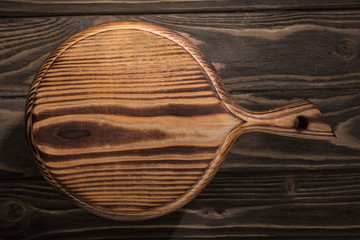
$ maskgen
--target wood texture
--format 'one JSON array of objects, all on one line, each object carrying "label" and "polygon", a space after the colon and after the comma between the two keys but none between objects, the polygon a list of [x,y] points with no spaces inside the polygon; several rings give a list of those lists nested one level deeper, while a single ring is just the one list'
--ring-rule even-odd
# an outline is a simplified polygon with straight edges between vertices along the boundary
[{"label": "wood texture", "polygon": [[[142,219],[161,215],[182,206],[199,193],[214,174],[208,169],[212,161],[223,161],[223,153],[228,151],[230,146],[225,144],[232,129],[242,121],[234,116],[219,99],[221,88],[216,88],[217,74],[196,48],[185,39],[173,32],[144,22],[114,22],[86,30],[74,36],[60,46],[49,56],[36,76],[29,94],[26,113],[28,138],[33,152],[46,178],[58,189],[81,205],[101,215],[124,220]],[[213,164],[213,169],[218,169],[218,164]]]},{"label": "wood texture", "polygon": [[[330,91],[326,93],[322,91],[290,91],[281,93],[274,92],[233,95],[237,102],[253,109],[260,104],[265,108],[272,105],[288,103],[301,96],[307,97],[322,109],[326,109],[326,117],[333,126],[347,125],[345,132],[335,140],[323,146],[320,141],[295,139],[259,133],[248,133],[242,136],[232,149],[221,169],[206,189],[185,207],[165,216],[147,221],[130,223],[107,220],[85,212],[63,199],[39,176],[39,172],[26,149],[25,139],[20,137],[25,130],[22,123],[22,109],[25,99],[11,99],[2,101],[1,109],[7,109],[9,119],[13,124],[7,128],[10,132],[4,135],[1,151],[9,160],[1,163],[1,200],[5,202],[16,200],[25,206],[26,214],[0,232],[4,239],[21,239],[27,237],[46,239],[51,238],[88,239],[119,238],[120,234],[123,238],[168,239],[196,239],[206,235],[210,239],[242,238],[247,239],[263,238],[268,239],[306,239],[314,237],[322,239],[353,239],[359,236],[358,230],[360,225],[358,216],[360,195],[358,189],[359,151],[355,142],[346,145],[340,144],[345,140],[358,139],[359,133],[350,130],[359,123],[359,112],[353,110],[358,107],[360,96],[357,92]],[[338,103],[342,101],[346,101],[345,106]],[[352,124],[346,125],[349,119]],[[7,219],[3,214],[2,218]]]},{"label": "wood texture", "polygon": [[[1,189],[0,198],[2,203],[0,239],[117,239],[121,238],[164,239],[225,239],[354,239],[360,238],[358,177],[359,169],[359,107],[358,48],[359,16],[358,11],[338,11],[265,12],[245,12],[230,14],[192,14],[121,16],[106,16],[0,19],[2,29],[0,77],[1,84],[0,115],[0,169]],[[44,181],[32,160],[24,136],[23,115],[26,93],[34,75],[48,54],[60,43],[75,33],[96,23],[130,18],[136,18],[160,24],[182,33],[199,46],[215,65],[224,78],[225,85],[237,103],[249,109],[264,110],[288,104],[297,100],[307,98],[318,106],[337,134],[337,139],[325,145],[319,141],[295,139],[262,133],[248,133],[242,136],[232,149],[221,169],[207,188],[187,206],[163,217],[143,222],[125,223],[108,220],[85,212],[62,198]],[[15,215],[16,205],[3,204],[13,201],[26,208],[26,214]],[[351,40],[354,44],[342,44],[343,39]],[[267,34],[255,34],[256,29],[260,29]],[[231,29],[226,34],[222,29]],[[245,32],[253,33],[246,37]],[[347,48],[351,51],[339,51]]]},{"label": "wood texture", "polygon": [[121,1],[117,0],[97,1],[80,0],[76,1],[69,1],[61,0],[55,1],[35,0],[20,0],[16,1],[8,0],[4,0],[0,2],[0,16],[7,17],[32,16],[76,15],[81,15],[118,14],[136,14],[159,13],[186,13],[193,12],[197,13],[202,12],[227,12],[263,10],[280,10],[323,9],[357,9],[360,5],[358,1],[354,0],[345,0],[341,1],[335,0],[326,0],[328,1],[314,0],[311,1],[307,0],[280,0],[276,1],[264,0],[255,0],[251,1],[239,0],[194,0],[190,1],[184,0],[151,0],[143,1],[133,0]]},{"label": "wood texture", "polygon": [[0,23],[3,27],[2,35],[3,43],[1,51],[1,68],[6,70],[0,72],[0,96],[26,96],[31,82],[38,69],[52,50],[72,35],[94,25],[116,20],[137,19],[154,23],[174,30],[182,34],[199,47],[218,70],[227,88],[231,93],[242,92],[300,89],[356,89],[360,87],[358,82],[359,74],[358,67],[360,63],[358,56],[359,47],[360,15],[358,11],[328,11],[310,12],[243,13],[223,14],[186,14],[127,16],[101,16],[46,18],[0,19]]},{"label": "wood texture", "polygon": [[78,204],[100,215],[123,220],[130,220],[152,218],[175,210],[196,197],[215,175],[236,138],[241,134],[251,131],[263,131],[289,136],[299,136],[308,138],[331,139],[334,133],[316,108],[310,102],[304,101],[268,111],[253,112],[236,105],[224,88],[218,74],[197,48],[189,41],[172,31],[149,23],[137,21],[120,21],[96,26],[74,35],[54,50],[36,74],[29,93],[26,109],[26,120],[29,145],[45,177],[53,186]]}]

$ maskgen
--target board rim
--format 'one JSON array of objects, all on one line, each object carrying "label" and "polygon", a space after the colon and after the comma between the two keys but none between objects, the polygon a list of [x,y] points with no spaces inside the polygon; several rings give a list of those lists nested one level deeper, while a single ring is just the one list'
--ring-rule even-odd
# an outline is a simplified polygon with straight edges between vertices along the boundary
[{"label": "board rim", "polygon": [[130,21],[119,21],[106,23],[88,28],[72,36],[62,43],[52,52],[41,66],[34,78],[30,89],[26,105],[25,115],[26,133],[28,143],[37,164],[40,169],[43,176],[51,185],[63,195],[77,205],[97,215],[117,220],[144,220],[160,216],[175,210],[185,205],[197,196],[208,184],[219,170],[225,158],[238,134],[238,130],[236,126],[227,136],[224,142],[218,149],[214,157],[211,161],[201,177],[195,182],[193,186],[176,199],[168,204],[145,211],[136,213],[128,213],[106,210],[85,201],[72,194],[54,178],[43,162],[38,152],[37,147],[33,145],[32,124],[32,110],[38,87],[42,79],[46,72],[60,55],[67,49],[81,40],[99,33],[119,29],[129,29],[146,31],[158,35],[176,43],[189,53],[198,63],[202,68],[210,80],[222,102],[228,111],[236,117],[238,107],[225,88],[219,74],[211,63],[197,47],[183,36],[169,29],[151,23],[135,20]]}]

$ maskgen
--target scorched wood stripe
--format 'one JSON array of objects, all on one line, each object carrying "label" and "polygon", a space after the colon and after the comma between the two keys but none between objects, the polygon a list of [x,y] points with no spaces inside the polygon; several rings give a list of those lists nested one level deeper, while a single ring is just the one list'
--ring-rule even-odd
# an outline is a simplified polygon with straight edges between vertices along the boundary
[{"label": "scorched wood stripe", "polygon": [[[291,136],[326,139],[333,137],[333,132],[314,105],[306,101],[263,112],[253,112],[242,108],[236,104],[225,89],[219,76],[212,65],[194,45],[173,31],[147,23],[135,21],[109,23],[96,26],[75,35],[55,49],[42,66],[35,77],[30,90],[26,110],[27,133],[30,147],[44,176],[54,187],[79,205],[97,214],[115,219],[130,220],[145,219],[161,215],[181,207],[197,195],[209,182],[216,173],[237,136],[246,131],[262,131]],[[300,114],[304,120],[305,128],[294,129],[294,122]]]}]

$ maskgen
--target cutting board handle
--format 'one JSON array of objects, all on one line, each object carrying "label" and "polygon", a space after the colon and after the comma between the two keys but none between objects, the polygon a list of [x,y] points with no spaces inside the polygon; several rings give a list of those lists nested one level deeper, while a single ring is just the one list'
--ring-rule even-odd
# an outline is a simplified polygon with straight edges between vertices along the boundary
[{"label": "cutting board handle", "polygon": [[266,132],[274,134],[302,138],[306,138],[322,140],[332,140],[336,137],[330,126],[326,121],[317,107],[308,100],[304,100],[288,105],[266,111],[259,112],[246,110],[241,107],[237,108],[236,115],[245,121],[245,123],[239,125],[233,130],[239,135],[246,132],[253,131],[257,131]]}]

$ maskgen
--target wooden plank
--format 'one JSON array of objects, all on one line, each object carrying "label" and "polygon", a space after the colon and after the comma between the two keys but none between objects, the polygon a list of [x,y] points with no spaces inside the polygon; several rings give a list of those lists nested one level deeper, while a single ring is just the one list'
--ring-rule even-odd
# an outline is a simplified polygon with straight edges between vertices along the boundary
[{"label": "wooden plank", "polygon": [[232,0],[215,0],[211,1],[207,0],[195,0],[193,1],[179,0],[170,1],[166,0],[160,0],[140,1],[136,0],[120,1],[91,1],[83,0],[71,2],[63,0],[58,1],[32,0],[13,1],[9,0],[5,0],[0,2],[0,16],[4,17],[35,16],[73,15],[114,14],[136,14],[159,13],[174,13],[205,12],[217,12],[222,11],[224,12],[264,10],[275,10],[326,9],[359,9],[360,3],[355,0],[348,0],[344,1],[334,0],[323,1],[319,0],[304,0],[300,1],[292,0],[280,0],[276,1],[268,0],[260,0],[250,1],[242,0],[238,1]]},{"label": "wooden plank", "polygon": [[75,33],[93,25],[114,20],[131,19],[139,19],[155,23],[177,31],[187,37],[199,47],[220,72],[228,88],[235,92],[267,90],[308,89],[352,89],[359,88],[359,69],[360,59],[358,55],[360,43],[360,11],[336,11],[332,12],[293,12],[209,14],[148,15],[139,17],[125,16],[76,17],[0,19],[2,41],[0,45],[1,56],[0,67],[0,96],[25,96],[35,73],[50,52],[63,41]]},{"label": "wooden plank", "polygon": [[35,163],[30,156],[26,141],[24,118],[25,99],[23,98],[0,99],[0,120],[1,124],[0,131],[0,155],[1,163],[0,172],[1,180],[17,178],[37,177],[41,176],[37,168]]},{"label": "wooden plank", "polygon": [[44,182],[36,180],[28,181],[16,181],[0,184],[0,199],[2,210],[12,214],[12,219],[1,216],[3,231],[0,235],[4,239],[27,237],[31,239],[89,239],[120,239],[196,239],[200,238],[213,239],[224,239],[235,238],[256,239],[260,237],[267,239],[283,238],[288,239],[297,239],[313,237],[324,239],[332,237],[355,239],[359,237],[360,219],[356,216],[360,213],[359,190],[359,176],[357,170],[340,171],[294,171],[280,174],[277,170],[261,172],[251,172],[238,169],[234,169],[229,172],[219,174],[200,196],[183,208],[162,217],[146,221],[136,222],[128,222],[114,221],[93,215],[73,206],[70,202],[63,200],[48,186]]}]

